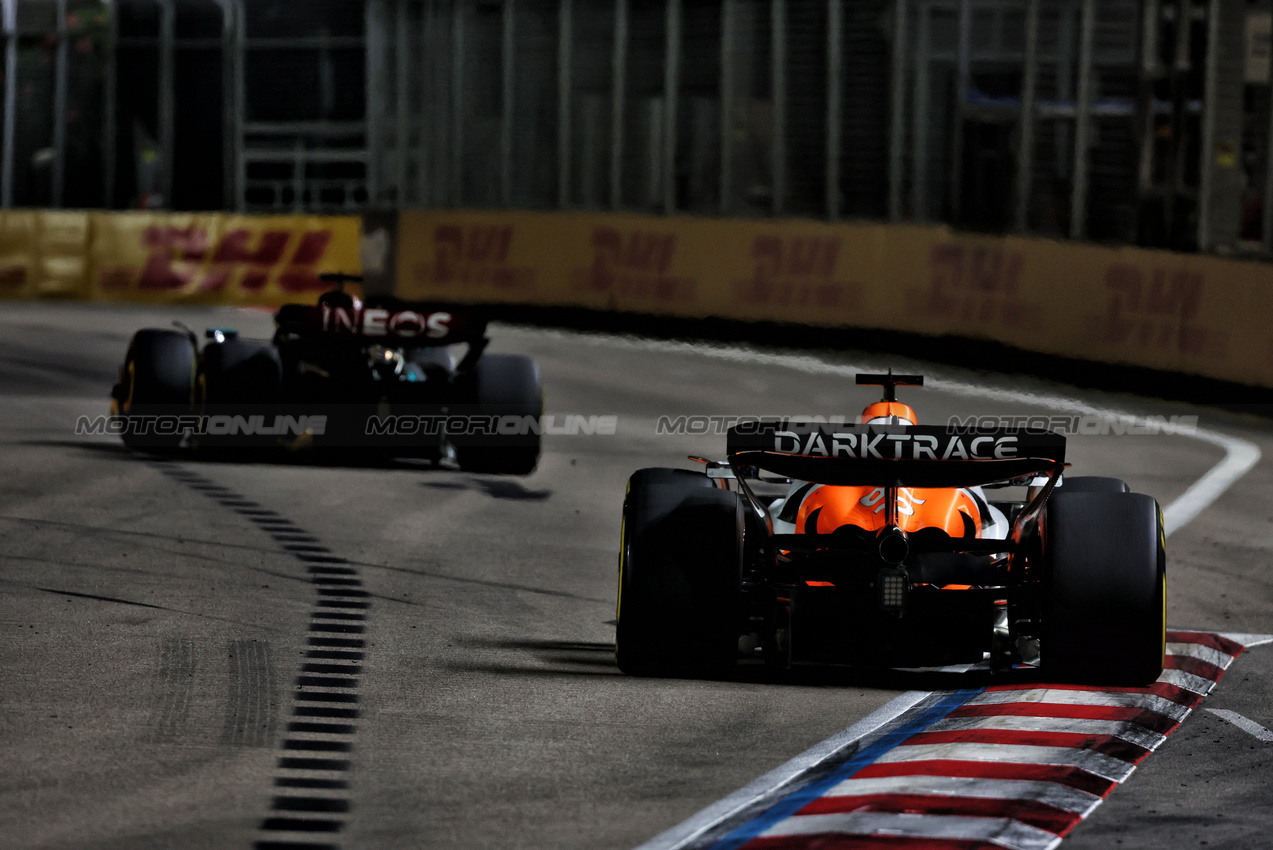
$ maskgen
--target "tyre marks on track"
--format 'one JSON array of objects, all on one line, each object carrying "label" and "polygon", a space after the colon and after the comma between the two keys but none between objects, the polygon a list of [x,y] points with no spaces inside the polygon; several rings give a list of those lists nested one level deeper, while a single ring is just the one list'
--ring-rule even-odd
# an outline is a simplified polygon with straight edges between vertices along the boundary
[{"label": "tyre marks on track", "polygon": [[[291,713],[274,771],[271,811],[261,822],[254,850],[339,850],[333,841],[344,828],[352,808],[349,776],[360,711],[360,680],[366,656],[365,632],[370,602],[356,568],[322,544],[320,539],[281,515],[190,470],[158,462],[159,471],[247,518],[302,564],[316,593],[307,628],[306,653],[291,695]],[[275,730],[269,683],[274,677],[268,646],[255,641],[234,641],[231,647],[231,713],[222,737],[226,743],[273,741]]]},{"label": "tyre marks on track", "polygon": [[229,671],[226,715],[220,743],[229,746],[260,747],[272,745],[277,728],[278,683],[270,645],[264,641],[244,639],[228,641]]},{"label": "tyre marks on track", "polygon": [[152,712],[147,725],[149,742],[168,743],[184,739],[194,694],[197,670],[196,652],[193,640],[186,638],[171,638],[161,641],[159,648],[159,673],[156,681]]}]

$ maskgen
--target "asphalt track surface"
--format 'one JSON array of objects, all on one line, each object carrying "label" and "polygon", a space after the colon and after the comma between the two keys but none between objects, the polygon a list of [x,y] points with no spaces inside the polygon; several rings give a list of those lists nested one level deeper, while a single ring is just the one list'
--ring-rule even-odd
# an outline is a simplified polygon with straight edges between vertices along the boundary
[{"label": "asphalt track surface", "polygon": [[[951,675],[868,675],[840,669],[777,680],[747,671],[730,681],[635,679],[621,675],[612,662],[617,537],[625,480],[640,466],[690,466],[685,455],[720,456],[724,437],[658,435],[659,415],[855,414],[875,392],[852,385],[851,370],[924,371],[934,386],[904,394],[929,424],[976,413],[1017,414],[1092,406],[1143,415],[1195,415],[1200,428],[1256,447],[1263,456],[1249,471],[1224,478],[1208,503],[1169,539],[1168,624],[1174,628],[1273,634],[1273,424],[1241,413],[1119,396],[849,352],[813,355],[719,349],[500,325],[490,350],[531,354],[542,365],[549,414],[617,415],[617,435],[549,435],[538,470],[526,478],[486,476],[411,464],[364,467],[301,459],[264,463],[147,458],[107,438],[75,436],[76,417],[106,412],[108,391],[132,330],[181,318],[193,326],[238,325],[246,335],[269,335],[269,316],[249,310],[6,304],[0,320],[0,844],[7,848],[243,848],[270,841],[355,848],[630,848],[648,841],[880,708],[903,692],[961,687]],[[1273,811],[1268,805],[1273,709],[1273,646],[1243,654],[1200,708],[1062,844],[1062,848],[1268,847]],[[1069,453],[1076,472],[1116,475],[1188,517],[1186,491],[1226,458],[1225,445],[1191,436],[1073,436]],[[300,716],[313,636],[362,641],[348,700],[343,735],[315,734]],[[361,581],[366,608],[324,609],[313,567]],[[321,775],[284,770],[287,758],[323,758],[344,766]],[[338,823],[329,834],[284,829],[305,820]],[[288,787],[297,775],[329,777],[325,789]],[[1022,400],[1023,391],[1077,402]]]}]

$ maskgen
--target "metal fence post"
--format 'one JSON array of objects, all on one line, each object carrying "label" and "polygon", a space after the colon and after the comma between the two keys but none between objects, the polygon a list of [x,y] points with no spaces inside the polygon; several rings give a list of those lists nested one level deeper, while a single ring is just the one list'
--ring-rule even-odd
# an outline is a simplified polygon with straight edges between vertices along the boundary
[{"label": "metal fence post", "polygon": [[951,153],[949,191],[947,208],[951,210],[951,223],[959,225],[962,211],[964,140],[964,123],[968,92],[971,82],[971,50],[972,0],[960,0],[958,19],[958,46],[956,76],[956,93],[953,130],[950,149]]},{"label": "metal fence post", "polygon": [[235,29],[238,24],[233,3],[229,0],[216,0],[222,15],[221,45],[222,117],[222,204],[227,209],[235,209],[236,151],[234,141],[238,133],[241,106],[236,96],[234,47]]},{"label": "metal fence post", "polygon": [[425,206],[436,202],[437,163],[438,149],[435,117],[441,112],[433,68],[437,66],[437,21],[439,16],[435,4],[429,0],[423,0],[419,30],[421,48],[415,68],[419,79],[417,109],[418,142],[417,203]]},{"label": "metal fence post", "polygon": [[508,207],[512,203],[513,165],[513,134],[515,87],[514,65],[515,43],[515,0],[504,0],[502,12],[501,70],[502,74],[501,85],[500,166],[500,191],[501,203]]},{"label": "metal fence post", "polygon": [[234,0],[236,25],[235,34],[235,100],[238,118],[234,140],[235,148],[235,210],[242,211],[246,209],[247,175],[246,141],[244,136],[246,112],[246,78],[247,24],[245,5],[246,0]]},{"label": "metal fence post", "polygon": [[16,105],[17,40],[16,24],[17,0],[3,0],[3,26],[5,41],[4,122],[2,151],[0,157],[0,207],[9,208],[13,206]]},{"label": "metal fence post", "polygon": [[56,35],[57,43],[55,63],[55,74],[53,116],[53,143],[55,154],[52,175],[51,205],[56,208],[64,207],[64,192],[67,142],[66,133],[68,55],[67,0],[57,0],[56,9]]},{"label": "metal fence post", "polygon": [[1078,94],[1075,106],[1074,168],[1071,201],[1070,238],[1081,239],[1086,235],[1089,163],[1088,154],[1091,126],[1093,62],[1093,41],[1095,22],[1095,0],[1083,0],[1081,14]]},{"label": "metal fence post", "polygon": [[103,92],[104,107],[102,141],[103,187],[103,207],[110,210],[114,205],[116,176],[116,143],[117,129],[116,106],[117,98],[116,53],[118,37],[118,9],[114,0],[105,0],[104,4],[108,11]]},{"label": "metal fence post", "polygon": [[558,20],[557,93],[558,97],[557,134],[557,201],[559,209],[568,207],[571,170],[571,66],[572,62],[571,43],[573,26],[572,13],[572,0],[560,0]]},{"label": "metal fence post", "polygon": [[[896,222],[902,219],[902,206],[905,135],[906,131],[905,104],[908,28],[908,7],[911,0],[895,0],[892,44],[890,132],[889,159],[889,188],[888,207],[890,220]],[[913,163],[913,179],[918,179],[918,163]]]},{"label": "metal fence post", "polygon": [[676,151],[678,135],[678,96],[680,72],[681,26],[681,0],[667,0],[665,29],[664,104],[663,138],[662,199],[663,213],[672,214],[676,207]]},{"label": "metal fence post", "polygon": [[465,50],[464,12],[467,5],[461,0],[457,0],[452,9],[452,35],[450,126],[451,132],[449,204],[454,207],[463,203],[463,157],[465,108],[463,94]]},{"label": "metal fence post", "polygon": [[609,204],[612,209],[619,209],[621,202],[621,184],[622,180],[624,112],[626,92],[626,76],[628,28],[628,0],[614,0],[614,41],[612,53],[612,77],[610,147]]},{"label": "metal fence post", "polygon": [[407,169],[409,130],[408,94],[410,83],[410,75],[408,59],[410,32],[408,18],[407,0],[395,0],[395,52],[396,78],[394,82],[395,112],[396,184],[394,188],[395,206],[402,209],[407,203]]},{"label": "metal fence post", "polygon": [[1016,167],[1014,229],[1021,233],[1028,229],[1028,213],[1032,186],[1034,151],[1035,107],[1038,71],[1038,44],[1040,9],[1040,0],[1028,0],[1026,17],[1025,50],[1019,126],[1019,147]]},{"label": "metal fence post", "polygon": [[164,208],[171,209],[173,202],[173,159],[175,147],[175,10],[172,0],[160,0],[160,56],[158,82],[159,92],[158,127],[161,158],[159,173],[159,190]]},{"label": "metal fence post", "polygon": [[912,218],[917,221],[928,221],[928,183],[930,172],[928,160],[929,142],[928,138],[930,94],[930,10],[927,3],[918,4],[915,46],[915,66],[914,95],[912,105],[912,177],[911,194]]},{"label": "metal fence post", "polygon": [[365,80],[364,111],[366,152],[365,170],[368,204],[373,205],[380,203],[383,182],[393,178],[385,173],[384,162],[387,145],[385,130],[387,122],[384,101],[387,84],[386,78],[388,70],[385,66],[388,50],[386,0],[368,0],[365,6],[364,18],[365,34]]},{"label": "metal fence post", "polygon": [[733,67],[733,46],[736,22],[736,0],[722,0],[720,91],[720,185],[719,190],[720,212],[727,213],[731,211],[732,204],[734,112],[735,86]]},{"label": "metal fence post", "polygon": [[1269,63],[1269,119],[1267,131],[1268,135],[1265,162],[1265,180],[1262,211],[1262,250],[1265,255],[1273,254],[1273,56]]},{"label": "metal fence post", "polygon": [[771,86],[773,122],[772,127],[772,187],[772,212],[780,215],[784,210],[787,190],[786,179],[786,0],[771,0]]},{"label": "metal fence post", "polygon": [[841,134],[842,60],[843,9],[841,0],[828,0],[827,7],[828,18],[827,37],[827,75],[826,88],[827,110],[826,145],[826,176],[825,195],[827,214],[831,220],[840,216],[840,156]]}]

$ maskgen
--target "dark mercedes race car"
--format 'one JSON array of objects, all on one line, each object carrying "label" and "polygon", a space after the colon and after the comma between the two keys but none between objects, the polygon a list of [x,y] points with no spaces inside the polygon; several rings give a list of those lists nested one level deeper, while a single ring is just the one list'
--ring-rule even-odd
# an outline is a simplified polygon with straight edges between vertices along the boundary
[{"label": "dark mercedes race car", "polygon": [[[703,472],[655,467],[638,471],[629,479],[621,530],[616,655],[621,670],[636,675],[721,675],[746,656],[781,667],[808,662],[907,668],[989,663],[993,669],[1038,665],[1049,679],[1143,687],[1159,677],[1165,660],[1165,552],[1161,512],[1155,500],[1110,477],[1065,477],[1065,437],[1038,429],[988,429],[917,425],[914,411],[894,397],[897,385],[922,385],[921,376],[858,375],[858,383],[884,386],[884,399],[867,407],[858,425],[833,425],[759,420],[730,428],[725,461],[703,461]],[[1021,499],[991,500],[984,493],[995,488],[1013,488]]]},{"label": "dark mercedes race car", "polygon": [[336,288],[320,296],[316,305],[286,304],[276,312],[273,340],[246,340],[229,328],[209,328],[203,345],[191,329],[144,329],[134,334],[112,393],[112,429],[129,446],[150,450],[324,446],[386,456],[452,460],[465,470],[528,475],[539,461],[543,396],[538,365],[525,355],[487,354],[486,318],[471,309],[373,295],[364,302],[343,290],[350,275],[327,275]]}]

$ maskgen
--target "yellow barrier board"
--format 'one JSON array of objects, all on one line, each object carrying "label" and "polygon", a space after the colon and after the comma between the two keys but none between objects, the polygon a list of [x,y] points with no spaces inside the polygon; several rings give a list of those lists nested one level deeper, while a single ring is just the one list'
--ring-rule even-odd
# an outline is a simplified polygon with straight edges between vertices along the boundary
[{"label": "yellow barrier board", "polygon": [[[1025,238],[961,234],[940,226],[829,223],[788,219],[730,220],[626,214],[445,211],[402,212],[396,242],[397,294],[407,298],[581,307],[647,314],[793,323],[820,327],[871,328],[992,340],[1031,351],[1104,363],[1126,364],[1273,388],[1273,266],[1216,257]],[[357,217],[277,216],[19,210],[0,212],[0,298],[72,297],[106,301],[265,304],[310,300],[326,287],[317,278],[324,271],[360,271],[361,222]]]},{"label": "yellow barrier board", "polygon": [[359,272],[361,223],[358,217],[276,216],[239,216],[223,214],[171,214],[138,212],[24,211],[0,212],[0,298],[72,297],[106,301],[276,304],[291,300],[312,301],[316,293],[330,288],[318,280],[318,274],[331,271]]},{"label": "yellow barrier board", "polygon": [[103,213],[93,215],[93,232],[89,252],[89,296],[99,300],[148,301],[185,301],[242,304],[276,304],[288,301],[312,301],[316,294],[331,287],[318,281],[318,274],[331,271],[359,272],[360,219],[349,217],[269,216],[240,216],[221,214],[187,214]]},{"label": "yellow barrier board", "polygon": [[89,213],[74,211],[17,211],[0,213],[0,298],[86,297],[85,252],[89,230]]},{"label": "yellow barrier board", "polygon": [[397,244],[397,294],[409,298],[434,298],[466,302],[572,306],[649,314],[795,323],[821,327],[871,328],[989,340],[1044,354],[1160,369],[1273,388],[1273,267],[1260,263],[1132,248],[1114,248],[1033,238],[960,234],[943,227],[769,219],[756,221],[593,213],[417,211],[401,214]]}]

